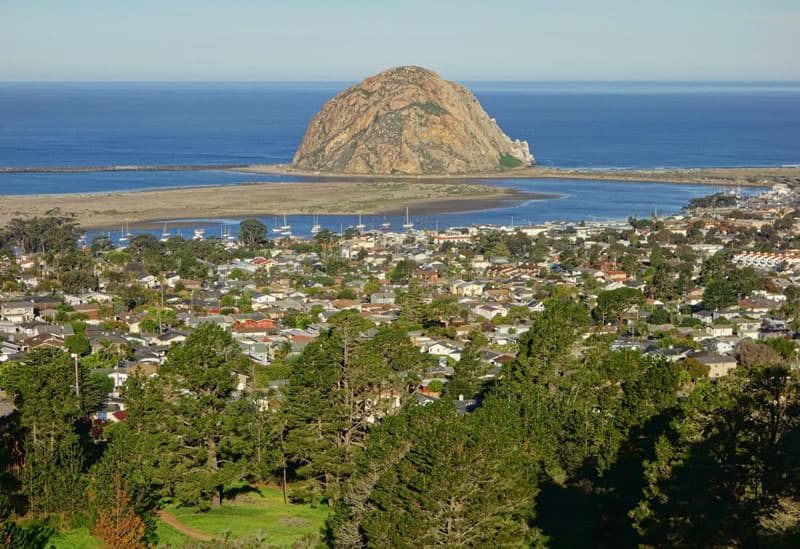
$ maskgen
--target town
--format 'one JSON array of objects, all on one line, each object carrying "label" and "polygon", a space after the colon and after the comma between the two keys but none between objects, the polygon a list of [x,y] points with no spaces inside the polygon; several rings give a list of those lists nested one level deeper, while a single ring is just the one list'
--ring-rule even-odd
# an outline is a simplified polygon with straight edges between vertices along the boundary
[{"label": "town", "polygon": [[[700,382],[728,377],[740,368],[766,364],[797,366],[796,335],[800,327],[800,238],[797,188],[777,182],[767,191],[747,196],[729,190],[693,200],[679,215],[613,221],[557,222],[531,226],[470,226],[439,231],[363,232],[352,226],[339,235],[322,228],[311,238],[283,237],[270,240],[267,228],[256,219],[243,220],[237,239],[162,239],[146,234],[132,236],[124,247],[117,247],[104,235],[82,244],[79,230],[70,214],[56,211],[46,218],[16,219],[0,232],[0,374],[45,352],[64,355],[67,390],[101,394],[81,413],[96,444],[108,441],[108,427],[128,422],[132,407],[130,390],[142,398],[149,379],[173,375],[180,356],[202,337],[235,345],[240,359],[230,369],[232,380],[216,414],[235,401],[247,400],[258,414],[289,413],[289,427],[298,394],[320,381],[311,379],[301,386],[304,371],[316,377],[315,359],[335,332],[347,366],[348,340],[378,354],[376,370],[360,369],[361,396],[350,402],[354,441],[407,405],[452,407],[458,416],[472,415],[515,364],[557,363],[555,376],[576,375],[563,361],[534,356],[535,338],[549,338],[542,323],[552,302],[570,303],[587,318],[575,332],[577,344],[566,343],[572,359],[590,365],[597,350],[649,364],[671,364],[679,374],[678,394],[689,395]],[[267,479],[282,469],[282,490],[286,498],[288,466],[298,502],[324,493],[330,502],[357,462],[350,448],[343,452],[347,470],[326,468],[304,452],[288,427],[286,461],[273,457]],[[224,482],[218,479],[185,500],[192,504],[224,496],[224,483],[253,477],[241,471]],[[0,416],[11,418],[22,391],[11,382],[0,388]],[[359,352],[354,364],[369,354]]]},{"label": "town", "polygon": [[[125,247],[116,249],[102,235],[67,259],[46,253],[6,252],[0,264],[2,287],[0,310],[0,361],[18,360],[35,347],[59,348],[93,365],[115,383],[106,408],[97,415],[111,422],[125,417],[119,391],[132,370],[155,373],[171,345],[183,342],[190,331],[203,323],[215,324],[230,333],[259,373],[240,372],[240,390],[250,388],[270,398],[285,380],[283,364],[329,327],[327,318],[349,309],[378,326],[403,320],[416,347],[435,358],[418,389],[421,398],[436,398],[448,381],[470,335],[478,330],[484,337],[481,379],[493,379],[504,363],[515,358],[519,337],[529,329],[531,316],[544,311],[544,300],[558,293],[586,303],[596,314],[594,333],[616,334],[612,347],[632,349],[678,361],[693,359],[707,366],[710,377],[725,375],[744,357],[735,350],[745,341],[771,344],[788,360],[795,360],[792,342],[800,312],[800,247],[796,225],[797,191],[778,183],[771,191],[742,199],[731,192],[697,200],[681,215],[614,222],[552,223],[521,227],[473,226],[437,232],[422,231],[361,233],[350,227],[342,236],[324,230],[311,239],[268,240],[266,228],[253,220],[244,224],[239,242],[219,240],[159,242],[149,234],[137,236]],[[165,254],[189,258],[175,270],[159,270]],[[114,361],[95,359],[99,355],[108,356],[113,349]],[[618,298],[603,310],[604,297]]]}]

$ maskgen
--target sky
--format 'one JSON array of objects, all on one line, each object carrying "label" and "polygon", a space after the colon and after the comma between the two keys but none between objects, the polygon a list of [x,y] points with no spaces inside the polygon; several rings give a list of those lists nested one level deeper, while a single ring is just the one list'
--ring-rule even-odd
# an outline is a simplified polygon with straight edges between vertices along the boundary
[{"label": "sky", "polygon": [[87,80],[236,81],[358,80],[392,66],[412,64],[431,68],[447,78],[459,80],[800,80],[800,0],[217,0],[0,0],[0,81],[83,81]]}]

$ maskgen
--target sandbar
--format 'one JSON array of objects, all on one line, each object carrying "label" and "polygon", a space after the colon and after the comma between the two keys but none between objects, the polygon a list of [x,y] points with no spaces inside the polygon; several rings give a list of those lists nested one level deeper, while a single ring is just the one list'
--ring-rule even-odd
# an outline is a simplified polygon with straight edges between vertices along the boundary
[{"label": "sandbar", "polygon": [[284,214],[390,214],[409,206],[417,215],[422,214],[488,209],[523,200],[548,199],[556,195],[526,193],[508,188],[474,182],[408,181],[327,181],[280,183],[252,183],[232,185],[178,188],[148,191],[3,196],[0,202],[0,227],[13,218],[43,215],[54,208],[75,214],[80,225],[85,228],[114,229],[126,222],[132,228],[145,228],[160,221],[202,218],[232,218],[261,217]]}]

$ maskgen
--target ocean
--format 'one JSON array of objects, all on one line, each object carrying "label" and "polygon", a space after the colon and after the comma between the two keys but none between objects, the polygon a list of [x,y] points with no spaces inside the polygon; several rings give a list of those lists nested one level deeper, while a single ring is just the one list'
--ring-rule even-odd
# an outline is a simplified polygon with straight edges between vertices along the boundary
[{"label": "ocean", "polygon": [[[0,83],[0,167],[59,166],[289,163],[313,113],[348,83]],[[511,138],[527,140],[539,165],[567,168],[672,168],[800,165],[800,83],[711,83],[551,82],[545,83],[467,82],[486,110]],[[485,223],[511,218],[541,220],[611,219],[660,211],[673,214],[692,197],[715,191],[704,187],[581,181],[500,181],[536,192],[558,192],[562,199],[525,203],[486,212],[440,216],[441,225]],[[141,172],[0,174],[0,194],[98,192],[264,181],[291,181],[287,177],[247,175],[215,171],[193,172]]]}]

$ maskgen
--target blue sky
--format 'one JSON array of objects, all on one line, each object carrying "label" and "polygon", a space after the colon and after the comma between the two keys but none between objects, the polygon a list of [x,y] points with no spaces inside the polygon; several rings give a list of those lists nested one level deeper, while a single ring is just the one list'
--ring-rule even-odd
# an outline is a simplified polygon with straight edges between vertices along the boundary
[{"label": "blue sky", "polygon": [[471,80],[800,80],[800,1],[796,0],[493,0],[227,0],[0,0],[0,80],[356,80],[394,65],[413,64],[430,67],[449,79]]}]

